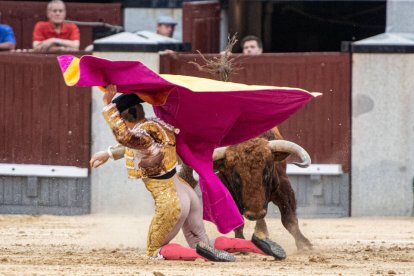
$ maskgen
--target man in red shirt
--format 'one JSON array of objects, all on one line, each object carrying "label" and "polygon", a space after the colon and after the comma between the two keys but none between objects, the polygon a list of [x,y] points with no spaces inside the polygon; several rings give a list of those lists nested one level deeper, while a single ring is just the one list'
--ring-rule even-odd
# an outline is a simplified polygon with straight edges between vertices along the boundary
[{"label": "man in red shirt", "polygon": [[33,33],[33,47],[34,51],[42,52],[51,51],[75,51],[79,50],[80,38],[79,28],[74,24],[64,22],[66,15],[66,10],[64,2],[60,0],[52,0],[47,7],[47,16],[49,20],[48,22],[41,21],[36,23]]}]

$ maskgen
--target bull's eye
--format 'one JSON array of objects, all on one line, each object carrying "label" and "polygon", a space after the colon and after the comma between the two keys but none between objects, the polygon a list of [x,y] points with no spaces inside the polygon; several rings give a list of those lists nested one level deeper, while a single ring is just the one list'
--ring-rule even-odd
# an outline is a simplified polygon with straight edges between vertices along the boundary
[{"label": "bull's eye", "polygon": [[271,195],[275,188],[273,182],[273,171],[270,166],[270,169],[269,167],[265,167],[263,171],[263,184],[266,192],[265,193],[268,200],[270,196]]},{"label": "bull's eye", "polygon": [[239,184],[241,183],[241,179],[239,173],[235,170],[233,170],[232,175],[232,179],[235,184]]},{"label": "bull's eye", "polygon": [[268,168],[264,168],[263,173],[263,182],[266,183],[271,180],[271,173],[269,169]]}]

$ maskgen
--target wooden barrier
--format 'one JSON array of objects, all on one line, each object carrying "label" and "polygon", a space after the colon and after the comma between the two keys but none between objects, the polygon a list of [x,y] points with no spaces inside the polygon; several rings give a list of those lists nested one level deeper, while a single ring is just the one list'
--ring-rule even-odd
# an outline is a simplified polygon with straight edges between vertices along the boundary
[{"label": "wooden barrier", "polygon": [[[344,172],[349,172],[350,165],[351,129],[350,123],[351,117],[351,92],[350,55],[346,53],[275,53],[255,56],[234,55],[236,67],[241,68],[232,75],[230,81],[251,84],[273,85],[280,86],[298,87],[315,92],[322,92],[323,96],[316,99],[307,104],[304,108],[280,125],[280,129],[284,138],[300,144],[311,154],[313,164],[341,164]],[[212,76],[203,72],[199,72],[189,61],[203,62],[197,54],[180,54],[176,56],[163,55],[160,59],[160,73],[191,75],[211,78]],[[207,55],[208,59],[215,55]]]},{"label": "wooden barrier", "polygon": [[46,54],[0,53],[0,163],[19,164],[31,164],[72,166],[87,168],[90,155],[90,113],[91,97],[90,88],[70,88],[65,84],[56,59],[56,55]]}]

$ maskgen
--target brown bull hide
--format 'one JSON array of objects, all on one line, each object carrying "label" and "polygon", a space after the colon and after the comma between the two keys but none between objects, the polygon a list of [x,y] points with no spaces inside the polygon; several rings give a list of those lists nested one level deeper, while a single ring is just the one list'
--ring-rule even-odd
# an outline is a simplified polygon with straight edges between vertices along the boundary
[{"label": "brown bull hide", "polygon": [[[296,199],[288,177],[286,173],[286,163],[285,159],[290,155],[286,152],[271,152],[267,144],[271,140],[283,139],[276,127],[258,137],[236,145],[228,147],[225,152],[223,159],[215,161],[214,167],[218,172],[218,174],[231,193],[241,213],[249,220],[257,220],[255,234],[260,237],[268,236],[267,226],[264,220],[267,210],[268,203],[272,202],[279,207],[282,222],[286,229],[293,235],[298,249],[306,247],[310,249],[312,245],[309,241],[301,232],[298,225],[298,221],[296,213]],[[235,231],[236,237],[243,238],[243,226]]]},{"label": "brown bull hide", "polygon": [[[240,144],[228,147],[222,162],[214,162],[214,169],[219,171],[221,178],[232,193],[233,198],[235,198],[237,202],[241,202],[242,208],[239,208],[240,212],[249,219],[254,220],[263,218],[266,214],[267,206],[269,199],[264,183],[264,168],[272,167],[273,161],[273,154],[267,146],[267,140],[260,138],[255,138]],[[266,185],[273,185],[268,180],[272,180],[268,177]],[[246,164],[249,164],[247,168]]]},{"label": "brown bull hide", "polygon": [[[238,207],[240,212],[249,220],[257,220],[255,230],[255,234],[260,238],[268,237],[268,231],[264,218],[266,214],[268,203],[271,202],[278,206],[281,214],[281,219],[284,226],[293,236],[298,249],[307,248],[311,248],[312,244],[301,232],[299,228],[296,212],[296,199],[288,177],[286,173],[286,163],[285,159],[290,155],[286,152],[271,152],[267,145],[270,140],[284,139],[276,127],[258,137],[236,145],[227,148],[224,153],[224,158],[214,161],[214,167],[223,183],[224,183],[230,192]],[[192,169],[184,164],[179,173],[181,177],[191,183],[194,188],[196,182],[192,176]],[[243,231],[243,225],[234,231],[237,238],[244,238]]]}]

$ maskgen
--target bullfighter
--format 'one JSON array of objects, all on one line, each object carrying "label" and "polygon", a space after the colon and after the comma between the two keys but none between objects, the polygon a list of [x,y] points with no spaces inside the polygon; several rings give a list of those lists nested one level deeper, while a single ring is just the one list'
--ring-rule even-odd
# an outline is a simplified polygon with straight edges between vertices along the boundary
[{"label": "bullfighter", "polygon": [[[165,122],[180,129],[180,133],[175,136],[175,149],[184,162],[193,168],[199,175],[203,204],[203,219],[213,222],[221,233],[227,233],[243,224],[243,220],[231,195],[214,172],[212,156],[215,148],[239,143],[248,140],[281,123],[318,94],[297,88],[253,85],[225,82],[187,76],[159,74],[152,71],[139,61],[113,61],[92,56],[84,56],[77,58],[71,55],[58,56],[58,61],[66,84],[70,86],[94,86],[105,87],[112,84],[116,85],[119,92],[125,94],[134,94],[152,105],[156,116]],[[170,171],[165,170],[151,176],[157,177]],[[124,127],[129,137],[133,137],[130,130]]]},{"label": "bullfighter", "polygon": [[[192,260],[202,257],[214,261],[235,261],[234,256],[226,252],[250,252],[274,256],[279,259],[283,259],[286,255],[282,248],[270,240],[261,241],[263,251],[254,245],[252,241],[223,237],[219,237],[210,243],[202,219],[202,209],[197,196],[191,186],[176,174],[177,161],[175,147],[175,135],[179,130],[157,118],[147,119],[141,104],[142,100],[135,94],[124,94],[114,99],[113,98],[117,92],[115,85],[108,85],[103,100],[105,106],[103,114],[118,141],[123,146],[113,147],[110,151],[98,152],[91,158],[91,166],[95,168],[106,162],[111,155],[113,159],[118,159],[125,155],[128,177],[142,179],[146,187],[154,199],[156,207],[154,216],[150,226],[147,241],[147,255],[152,258],[174,260]],[[178,233],[181,228],[190,248],[186,248],[176,244],[168,244]]]}]

